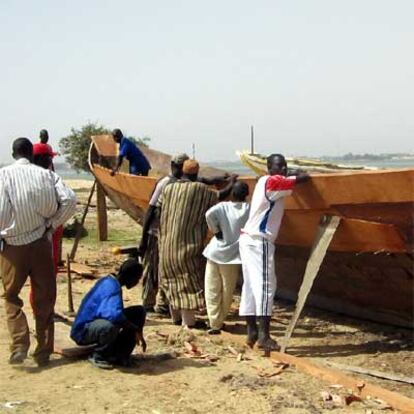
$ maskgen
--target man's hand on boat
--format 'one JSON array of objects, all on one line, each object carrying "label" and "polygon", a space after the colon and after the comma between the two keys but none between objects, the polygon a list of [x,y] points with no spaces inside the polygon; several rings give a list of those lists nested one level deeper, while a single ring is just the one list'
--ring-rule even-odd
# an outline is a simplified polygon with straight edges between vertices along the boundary
[{"label": "man's hand on boat", "polygon": [[110,174],[112,176],[114,176],[117,172],[118,171],[115,167],[114,170],[113,168]]},{"label": "man's hand on boat", "polygon": [[311,180],[311,176],[308,173],[300,172],[296,174],[295,173],[296,178],[296,182],[297,184],[304,183],[310,180]]}]

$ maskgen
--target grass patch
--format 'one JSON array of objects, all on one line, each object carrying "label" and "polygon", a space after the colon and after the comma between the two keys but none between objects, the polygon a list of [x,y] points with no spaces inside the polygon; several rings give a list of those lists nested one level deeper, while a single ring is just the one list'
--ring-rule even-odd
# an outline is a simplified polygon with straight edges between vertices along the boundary
[{"label": "grass patch", "polygon": [[[108,240],[104,242],[98,241],[98,236],[96,228],[88,228],[88,235],[80,240],[80,244],[84,245],[89,247],[106,245],[108,246],[137,245],[141,237],[141,233],[140,228],[137,232],[135,228],[127,229],[113,229],[108,231]],[[74,238],[64,238],[64,242],[70,245],[74,243]]]}]

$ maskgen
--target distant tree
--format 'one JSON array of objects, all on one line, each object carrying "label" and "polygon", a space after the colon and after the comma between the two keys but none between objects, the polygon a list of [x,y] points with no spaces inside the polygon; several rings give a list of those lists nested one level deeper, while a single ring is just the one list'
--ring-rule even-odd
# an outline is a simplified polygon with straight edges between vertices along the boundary
[{"label": "distant tree", "polygon": [[91,142],[90,137],[93,135],[101,135],[110,133],[109,129],[101,125],[90,122],[78,129],[74,128],[71,129],[71,134],[60,139],[59,144],[60,151],[64,155],[66,160],[77,172],[82,171],[89,171],[88,158],[88,154]]},{"label": "distant tree", "polygon": [[[99,135],[110,134],[110,129],[98,124],[90,122],[78,129],[72,128],[71,130],[71,134],[60,139],[59,144],[60,151],[65,157],[67,163],[78,172],[81,171],[89,171],[88,154],[91,142],[90,137],[94,135]],[[141,145],[148,146],[150,139],[149,137],[143,137],[142,139],[138,137],[131,137],[136,144]]]}]

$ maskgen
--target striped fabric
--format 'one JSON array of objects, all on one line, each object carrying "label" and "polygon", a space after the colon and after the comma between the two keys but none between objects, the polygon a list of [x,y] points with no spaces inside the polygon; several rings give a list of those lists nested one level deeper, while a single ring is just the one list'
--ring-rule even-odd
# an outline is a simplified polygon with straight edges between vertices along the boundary
[{"label": "striped fabric", "polygon": [[166,293],[172,307],[177,310],[181,309],[196,310],[204,306],[203,282],[205,263],[202,253],[207,234],[207,225],[205,219],[205,213],[217,200],[218,196],[216,191],[209,189],[206,185],[196,182],[180,181],[166,185],[158,202],[161,209],[159,249],[159,269],[161,284]]},{"label": "striped fabric", "polygon": [[158,237],[152,234],[149,234],[148,241],[148,245],[144,256],[142,260],[143,269],[142,292],[142,305],[145,307],[152,307],[156,305],[156,296],[158,289],[159,283],[158,270],[159,258],[158,241]]},{"label": "striped fabric", "polygon": [[74,192],[63,183],[61,178],[53,172],[42,168],[30,163],[27,159],[22,158],[11,165],[0,169],[0,237],[11,245],[25,245],[41,238],[48,227],[56,229],[73,215],[76,205],[76,198]]}]

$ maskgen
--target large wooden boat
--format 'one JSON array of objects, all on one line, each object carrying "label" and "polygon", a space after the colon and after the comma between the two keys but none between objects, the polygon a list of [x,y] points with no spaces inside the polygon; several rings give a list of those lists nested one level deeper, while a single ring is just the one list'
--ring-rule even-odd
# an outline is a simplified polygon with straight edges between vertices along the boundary
[{"label": "large wooden boat", "polygon": [[[306,263],[321,217],[327,214],[340,216],[342,221],[333,239],[310,298],[310,304],[352,315],[407,327],[413,327],[413,238],[414,216],[414,169],[358,171],[313,175],[310,182],[299,186],[285,204],[286,209],[277,243],[278,296],[294,299],[299,288]],[[141,221],[157,178],[168,173],[171,158],[167,155],[148,148],[142,148],[152,165],[154,175],[147,177],[133,176],[123,171],[111,177],[110,170],[117,156],[117,147],[110,136],[94,136],[92,140],[89,158],[91,170],[109,198],[118,206],[139,222]],[[253,191],[257,177],[241,177]],[[201,174],[206,176],[220,173],[219,169],[202,168]]]}]

